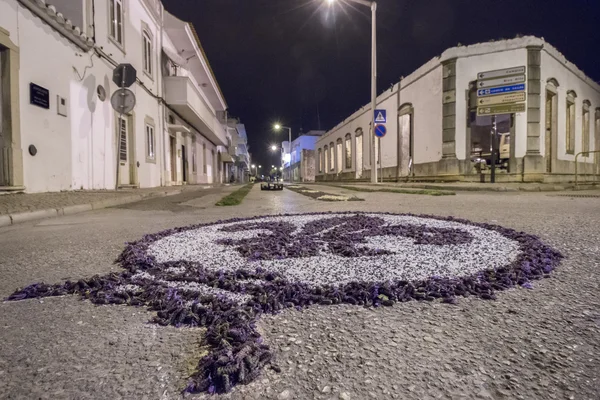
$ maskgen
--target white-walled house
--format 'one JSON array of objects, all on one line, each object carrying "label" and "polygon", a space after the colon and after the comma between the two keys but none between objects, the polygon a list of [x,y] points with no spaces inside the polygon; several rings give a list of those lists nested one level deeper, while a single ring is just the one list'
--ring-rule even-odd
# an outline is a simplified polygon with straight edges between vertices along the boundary
[{"label": "white-walled house", "polygon": [[162,47],[164,58],[161,66],[164,76],[164,97],[167,108],[166,112],[167,128],[164,137],[168,140],[165,144],[167,161],[166,168],[172,184],[191,183],[223,183],[223,161],[218,158],[223,148],[229,145],[227,131],[218,116],[226,112],[227,105],[205,55],[195,30],[191,24],[187,23],[164,11],[163,24],[164,28]]},{"label": "white-walled house", "polygon": [[[480,180],[479,175],[472,160],[480,149],[490,145],[491,116],[476,116],[478,73],[493,70],[526,66],[526,107],[524,112],[497,116],[498,133],[505,135],[509,157],[504,168],[498,172],[497,179],[507,181],[535,181],[556,182],[573,180],[575,172],[575,158],[578,152],[578,172],[583,180],[600,180],[600,153],[586,153],[600,149],[600,85],[589,78],[552,46],[542,39],[533,36],[451,48],[422,66],[388,90],[378,96],[378,109],[387,109],[387,133],[381,140],[382,157],[377,157],[381,176],[387,180],[419,179],[424,180]],[[317,143],[317,180],[346,180],[369,179],[371,170],[370,153],[370,132],[371,108],[368,104],[326,133]]]},{"label": "white-walled house", "polygon": [[[158,0],[1,0],[0,6],[0,190],[35,192],[88,189],[113,189],[117,187],[153,187],[187,183],[219,183],[223,181],[218,172],[222,165],[218,158],[218,146],[227,147],[226,131],[217,117],[227,106],[193,27],[169,14]],[[130,63],[137,70],[137,81],[129,88],[136,97],[135,109],[120,118],[111,105],[111,95],[119,88],[112,81],[114,67],[121,63]]]}]

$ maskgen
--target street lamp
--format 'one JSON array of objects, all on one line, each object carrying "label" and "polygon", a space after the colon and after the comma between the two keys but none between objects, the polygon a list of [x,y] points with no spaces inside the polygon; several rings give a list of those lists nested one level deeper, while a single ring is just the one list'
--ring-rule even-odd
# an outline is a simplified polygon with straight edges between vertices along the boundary
[{"label": "street lamp", "polygon": [[277,146],[276,145],[272,145],[271,148],[272,151],[277,151]]},{"label": "street lamp", "polygon": [[[377,4],[375,1],[367,0],[348,0],[348,1],[369,7],[370,7],[372,14],[372,60],[371,98],[372,102],[371,118],[371,129],[370,133],[371,137],[371,183],[378,183],[377,174],[377,160],[375,160],[375,113],[377,97],[377,64],[376,41],[376,14]],[[337,0],[326,0],[331,7]]]},{"label": "street lamp", "polygon": [[[288,130],[289,142],[289,147],[290,163],[289,167],[291,168],[291,158],[292,142],[292,138],[291,140],[292,134],[292,130],[290,127],[282,126],[281,124],[277,123],[273,126],[276,131],[280,131],[282,129],[286,129]],[[283,163],[285,163],[285,159],[283,160]]]},{"label": "street lamp", "polygon": [[291,134],[292,130],[290,127],[282,126],[282,125],[278,123],[274,125],[274,129],[277,131],[279,131],[282,129],[287,129],[288,131],[290,147],[291,149]]}]

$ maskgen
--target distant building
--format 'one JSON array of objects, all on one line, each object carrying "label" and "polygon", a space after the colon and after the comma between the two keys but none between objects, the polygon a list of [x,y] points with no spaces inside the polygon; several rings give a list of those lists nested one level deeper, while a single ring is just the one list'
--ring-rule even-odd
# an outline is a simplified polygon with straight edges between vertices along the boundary
[{"label": "distant building", "polygon": [[[150,187],[189,184],[218,184],[227,179],[225,172],[232,160],[218,158],[220,153],[227,154],[232,141],[223,119],[227,105],[193,26],[168,13],[159,0],[107,0],[93,2],[88,0],[0,0],[0,190],[39,192],[84,189],[113,189],[117,187]],[[113,70],[119,63],[130,63],[137,71],[137,80],[130,88],[136,98],[135,109],[121,117],[111,106],[111,97],[119,87],[112,81]]]},{"label": "distant building", "polygon": [[[387,110],[387,133],[381,140],[381,157],[377,156],[377,166],[386,180],[449,180],[478,181],[480,177],[475,160],[487,157],[490,152],[491,116],[477,116],[477,107],[483,103],[478,96],[478,74],[486,71],[503,70],[525,67],[527,75],[505,81],[523,84],[526,100],[520,99],[524,111],[497,116],[498,133],[501,139],[503,163],[497,175],[498,181],[526,181],[553,182],[574,180],[576,155],[582,180],[600,181],[600,153],[590,153],[600,149],[600,85],[588,77],[557,50],[542,39],[529,36],[519,38],[450,48],[378,96],[378,108]],[[374,164],[370,159],[370,125],[372,116],[370,105],[366,105],[318,139],[317,146],[317,181],[369,179]],[[503,85],[504,80],[490,82],[489,86]]]},{"label": "distant building", "polygon": [[306,133],[302,133],[298,138],[292,141],[291,150],[288,141],[282,143],[282,165],[284,169],[284,179],[289,181],[300,182],[309,182],[315,180],[315,157],[314,153],[318,139],[326,133],[323,131],[313,130]]}]

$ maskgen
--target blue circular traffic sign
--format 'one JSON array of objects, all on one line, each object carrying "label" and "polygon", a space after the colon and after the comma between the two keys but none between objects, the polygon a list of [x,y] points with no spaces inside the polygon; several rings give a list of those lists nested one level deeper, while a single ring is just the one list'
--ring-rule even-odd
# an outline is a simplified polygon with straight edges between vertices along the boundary
[{"label": "blue circular traffic sign", "polygon": [[375,135],[380,138],[384,137],[386,135],[387,131],[385,125],[379,124],[375,126]]}]

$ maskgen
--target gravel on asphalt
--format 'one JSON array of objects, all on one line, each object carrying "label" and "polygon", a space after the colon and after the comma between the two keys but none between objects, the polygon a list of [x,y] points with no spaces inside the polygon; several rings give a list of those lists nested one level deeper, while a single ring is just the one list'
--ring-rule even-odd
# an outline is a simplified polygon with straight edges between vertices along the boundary
[{"label": "gravel on asphalt", "polygon": [[[496,224],[537,235],[567,257],[549,279],[534,282],[533,290],[519,288],[499,293],[496,302],[460,298],[457,305],[417,302],[398,304],[389,308],[369,309],[345,305],[312,307],[300,312],[292,309],[260,319],[258,329],[277,355],[282,372],[265,371],[260,379],[219,398],[228,399],[438,399],[598,399],[600,391],[600,216],[598,199],[553,197],[538,193],[460,193],[451,197],[432,197],[364,192],[365,202],[318,203],[291,191],[263,192],[255,188],[241,205],[225,209],[191,206],[180,212],[162,211],[160,198],[149,208],[108,209],[0,229],[0,297],[6,297],[17,288],[39,281],[54,283],[118,270],[112,262],[122,250],[125,242],[168,228],[237,217],[285,213],[362,210],[452,216]],[[69,296],[50,299],[0,303],[0,398],[15,399],[47,398],[52,399],[169,399],[176,398],[203,350],[199,344],[203,329],[162,328],[146,323],[153,315],[140,308],[113,306],[96,306]]]}]

